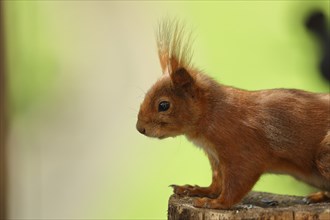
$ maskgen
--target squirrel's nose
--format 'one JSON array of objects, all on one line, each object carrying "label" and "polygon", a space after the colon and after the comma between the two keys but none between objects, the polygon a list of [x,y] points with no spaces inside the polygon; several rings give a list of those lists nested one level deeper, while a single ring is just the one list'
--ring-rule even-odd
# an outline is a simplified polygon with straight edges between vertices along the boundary
[{"label": "squirrel's nose", "polygon": [[142,134],[145,134],[146,132],[145,128],[140,125],[140,123],[137,123],[136,126],[137,130]]},{"label": "squirrel's nose", "polygon": [[143,128],[139,128],[138,130],[141,134],[145,134],[145,129]]}]

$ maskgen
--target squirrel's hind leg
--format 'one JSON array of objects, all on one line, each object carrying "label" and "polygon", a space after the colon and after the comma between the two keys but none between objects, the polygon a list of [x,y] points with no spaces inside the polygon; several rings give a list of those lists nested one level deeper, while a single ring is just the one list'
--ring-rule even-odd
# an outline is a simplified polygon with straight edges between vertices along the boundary
[{"label": "squirrel's hind leg", "polygon": [[324,192],[318,192],[311,194],[307,197],[307,202],[310,203],[315,203],[326,202],[330,202],[330,192],[326,192],[326,191]]},{"label": "squirrel's hind leg", "polygon": [[321,146],[318,151],[316,159],[316,164],[319,171],[322,176],[325,177],[326,180],[330,181],[330,132],[329,130],[327,134],[321,143]]},{"label": "squirrel's hind leg", "polygon": [[[318,150],[316,157],[316,165],[322,177],[323,177],[328,181],[330,182],[330,131],[328,131],[328,132],[321,143],[321,147]],[[330,192],[325,191],[323,192],[317,192],[310,195],[305,200],[309,203],[330,202]],[[328,190],[326,187],[326,190],[330,191],[330,188]],[[329,186],[330,187],[330,183]]]},{"label": "squirrel's hind leg", "polygon": [[[321,143],[321,146],[318,151],[316,159],[316,165],[320,173],[325,179],[325,180],[330,182],[330,132],[329,130],[327,134]],[[330,201],[330,194],[329,189],[325,189],[329,191],[328,192],[326,191],[314,193],[308,196],[307,198],[307,202],[311,203],[315,203],[324,202]],[[327,187],[330,187],[330,183],[329,186]]]}]

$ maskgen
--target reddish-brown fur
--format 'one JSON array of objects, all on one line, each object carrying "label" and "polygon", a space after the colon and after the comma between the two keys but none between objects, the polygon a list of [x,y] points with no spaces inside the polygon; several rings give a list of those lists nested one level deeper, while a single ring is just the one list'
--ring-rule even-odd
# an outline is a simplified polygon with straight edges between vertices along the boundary
[{"label": "reddish-brown fur", "polygon": [[[284,173],[292,176],[324,191],[330,191],[330,94],[320,94],[291,89],[275,89],[255,91],[247,91],[219,84],[191,66],[189,59],[185,59],[189,50],[188,45],[177,39],[184,39],[184,34],[179,22],[169,22],[160,27],[158,38],[158,49],[163,75],[148,92],[141,106],[138,116],[137,129],[146,136],[161,138],[184,135],[196,145],[202,148],[208,156],[212,169],[212,184],[208,187],[203,187],[187,185],[183,186],[172,185],[176,194],[208,198],[195,198],[195,207],[204,207],[226,209],[239,202],[252,188],[256,182],[263,173]],[[317,202],[329,199],[329,193],[324,192],[309,196],[310,202]],[[159,112],[158,106],[161,101],[166,101],[171,104],[168,110]]]}]

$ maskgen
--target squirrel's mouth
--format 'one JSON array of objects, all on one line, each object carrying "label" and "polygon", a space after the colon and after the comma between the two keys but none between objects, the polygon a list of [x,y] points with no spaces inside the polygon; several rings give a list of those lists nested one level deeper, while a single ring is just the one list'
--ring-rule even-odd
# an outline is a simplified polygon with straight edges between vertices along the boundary
[{"label": "squirrel's mouth", "polygon": [[163,135],[161,136],[159,136],[158,139],[163,139],[168,137],[164,135]]},{"label": "squirrel's mouth", "polygon": [[146,133],[143,134],[146,136],[152,138],[164,139],[170,136],[165,135],[161,135],[151,134],[146,132]]}]

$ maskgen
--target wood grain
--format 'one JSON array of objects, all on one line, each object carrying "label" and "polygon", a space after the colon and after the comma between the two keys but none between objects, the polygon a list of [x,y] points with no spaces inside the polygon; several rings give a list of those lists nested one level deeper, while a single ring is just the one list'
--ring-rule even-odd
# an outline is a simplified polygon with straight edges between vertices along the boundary
[{"label": "wood grain", "polygon": [[286,219],[290,220],[303,219],[309,219],[330,220],[330,203],[307,204],[304,197],[281,195],[259,192],[250,192],[243,200],[243,201],[229,210],[222,210],[198,208],[192,206],[193,198],[189,197],[180,197],[176,195],[172,195],[169,200],[168,209],[168,220],[211,220],[224,219],[229,220],[233,219],[237,220],[246,219]]}]

